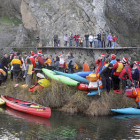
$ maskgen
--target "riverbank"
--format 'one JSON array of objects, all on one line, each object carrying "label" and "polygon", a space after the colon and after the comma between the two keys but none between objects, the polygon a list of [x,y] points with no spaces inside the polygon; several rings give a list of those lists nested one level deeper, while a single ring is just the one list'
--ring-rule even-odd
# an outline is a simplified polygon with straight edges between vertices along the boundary
[{"label": "riverbank", "polygon": [[49,106],[51,109],[55,109],[69,113],[75,114],[80,113],[86,114],[92,116],[111,115],[110,109],[113,108],[135,107],[136,107],[135,99],[134,99],[117,94],[113,93],[112,91],[108,94],[104,92],[101,93],[101,96],[97,95],[96,96],[88,97],[86,92],[80,91],[75,88],[77,87],[71,87],[54,80],[51,80],[51,83],[49,87],[43,89],[43,90],[32,93],[28,92],[28,88],[22,88],[21,85],[24,84],[24,81],[19,83],[19,85],[16,89],[14,86],[14,82],[12,81],[7,81],[7,82],[3,84],[6,85],[6,89],[0,87],[1,93],[17,98],[34,102],[45,106]]}]

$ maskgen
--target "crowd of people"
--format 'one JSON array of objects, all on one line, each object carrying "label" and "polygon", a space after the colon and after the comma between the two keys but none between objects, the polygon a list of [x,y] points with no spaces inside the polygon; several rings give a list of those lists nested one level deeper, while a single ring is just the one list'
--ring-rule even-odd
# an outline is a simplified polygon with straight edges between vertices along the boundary
[{"label": "crowd of people", "polygon": [[[99,80],[101,76],[102,77],[102,81],[103,87],[107,92],[110,92],[110,90],[113,86],[113,90],[120,92],[120,89],[122,89],[122,93],[125,94],[126,87],[131,88],[133,86],[138,88],[139,87],[140,77],[140,70],[139,61],[135,61],[132,63],[128,62],[130,61],[130,58],[124,57],[120,62],[120,59],[116,58],[116,55],[112,53],[110,57],[109,55],[105,57],[105,54],[103,53],[101,53],[101,57],[97,60],[94,63],[98,65],[97,70],[100,73]],[[121,88],[120,85],[122,86]],[[119,83],[121,82],[121,84]]]},{"label": "crowd of people", "polygon": [[[68,34],[65,34],[64,39],[64,45],[65,47],[69,46],[70,47],[74,46],[79,47],[88,47],[101,48],[101,47],[103,48],[107,47],[111,48],[115,48],[117,39],[118,38],[114,35],[113,37],[111,33],[108,34],[108,37],[104,31],[101,35],[101,33],[97,34],[88,34],[88,33],[83,36],[81,36],[78,34],[75,35],[71,34],[68,36]],[[59,47],[60,45],[60,40],[58,39],[58,35],[54,35],[54,47]],[[85,46],[84,46],[84,42],[85,42]]]},{"label": "crowd of people", "polygon": [[7,79],[8,74],[8,70],[12,71],[11,72],[11,80],[14,80],[15,84],[14,86],[17,87],[20,79],[25,79],[26,85],[30,87],[31,86],[31,82],[32,74],[35,72],[40,72],[42,68],[54,69],[67,72],[72,73],[73,73],[75,68],[77,68],[77,66],[75,62],[75,59],[72,53],[70,51],[67,55],[68,57],[68,61],[66,62],[62,54],[60,54],[53,59],[52,56],[53,55],[43,55],[42,51],[38,51],[38,52],[36,55],[32,50],[29,55],[25,52],[22,52],[22,54],[18,52],[16,52],[16,53],[12,50],[11,49],[9,57],[7,53],[4,54],[4,55],[1,62],[0,75],[1,73],[0,80],[0,86],[1,84],[1,83],[6,81]]}]

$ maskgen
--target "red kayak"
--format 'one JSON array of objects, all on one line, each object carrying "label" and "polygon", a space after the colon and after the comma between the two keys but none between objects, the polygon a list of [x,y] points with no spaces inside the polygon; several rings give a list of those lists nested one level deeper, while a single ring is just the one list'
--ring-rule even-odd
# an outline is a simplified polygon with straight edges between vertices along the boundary
[{"label": "red kayak", "polygon": [[42,117],[50,118],[51,114],[51,109],[49,107],[45,107],[35,103],[27,101],[16,99],[15,98],[3,95],[1,95],[1,98],[5,101],[7,106],[13,109],[23,112],[34,115]]},{"label": "red kayak", "polygon": [[[136,98],[132,93],[132,89],[126,89],[125,94],[127,97]],[[113,90],[114,93],[122,94],[122,90]],[[136,91],[140,91],[140,88],[136,88]]]},{"label": "red kayak", "polygon": [[36,85],[32,86],[30,89],[29,87],[29,92],[35,92],[35,91],[43,89],[43,88],[45,88],[40,85]]},{"label": "red kayak", "polygon": [[81,90],[82,91],[89,91],[88,84],[84,84],[80,83],[77,87],[77,89]]}]

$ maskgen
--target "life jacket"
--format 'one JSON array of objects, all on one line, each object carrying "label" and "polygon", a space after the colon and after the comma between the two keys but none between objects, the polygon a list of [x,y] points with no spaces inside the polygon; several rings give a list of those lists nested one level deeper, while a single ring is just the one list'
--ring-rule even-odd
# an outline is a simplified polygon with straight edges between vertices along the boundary
[{"label": "life jacket", "polygon": [[[136,90],[136,92],[135,92],[135,90],[132,90],[132,93],[136,97],[136,102],[139,102],[140,101],[140,90]],[[136,92],[137,92],[137,93]]]},{"label": "life jacket", "polygon": [[123,64],[122,63],[118,63],[118,69],[117,67],[116,72],[121,72],[123,68]]},{"label": "life jacket", "polygon": [[78,70],[78,66],[75,62],[74,66],[76,70]]},{"label": "life jacket", "polygon": [[83,70],[84,72],[89,71],[90,71],[90,69],[87,62],[86,61],[83,65]]}]

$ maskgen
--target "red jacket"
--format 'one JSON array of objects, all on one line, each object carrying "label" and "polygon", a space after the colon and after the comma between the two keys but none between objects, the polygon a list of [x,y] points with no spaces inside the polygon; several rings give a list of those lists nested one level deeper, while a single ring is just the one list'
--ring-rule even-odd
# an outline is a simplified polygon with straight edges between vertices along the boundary
[{"label": "red jacket", "polygon": [[123,79],[127,79],[128,78],[132,81],[133,81],[132,78],[131,71],[131,67],[127,64],[126,64],[119,76],[119,78]]},{"label": "red jacket", "polygon": [[30,59],[33,65],[33,68],[37,67],[36,66],[35,59],[32,57],[30,57]]},{"label": "red jacket", "polygon": [[118,37],[113,37],[113,38],[112,42],[116,42],[117,38]]},{"label": "red jacket", "polygon": [[114,64],[113,67],[113,72],[114,70],[113,75],[118,76],[119,76],[124,67],[124,65],[120,62],[118,62]]},{"label": "red jacket", "polygon": [[[100,61],[99,59],[95,61],[95,64],[99,65],[98,66],[97,70],[99,71],[101,66],[101,59]],[[105,57],[104,60],[104,64],[102,65],[105,65]]]},{"label": "red jacket", "polygon": [[45,63],[44,60],[42,56],[38,55],[37,58],[38,62],[42,65],[46,64]]}]

